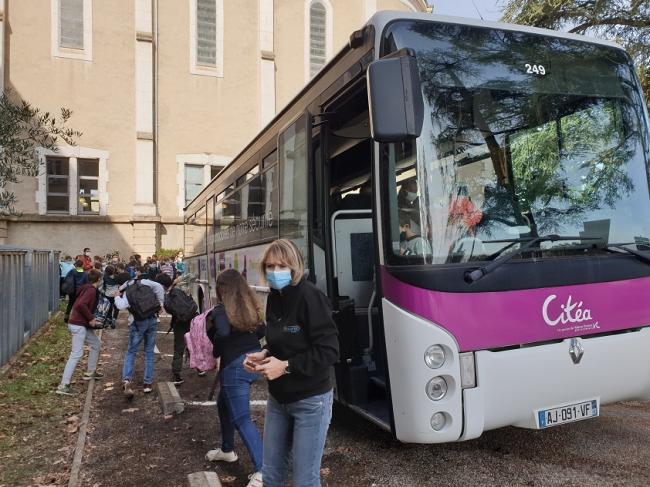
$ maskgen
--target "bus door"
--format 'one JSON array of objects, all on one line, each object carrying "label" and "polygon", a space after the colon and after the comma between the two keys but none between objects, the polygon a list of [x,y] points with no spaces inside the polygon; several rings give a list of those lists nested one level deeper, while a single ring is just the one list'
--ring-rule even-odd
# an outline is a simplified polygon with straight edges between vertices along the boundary
[{"label": "bus door", "polygon": [[[375,339],[381,326],[377,305],[375,268],[377,260],[375,236],[373,230],[372,184],[372,141],[370,137],[367,96],[365,80],[361,80],[325,108],[325,123],[321,124],[320,150],[314,142],[314,168],[322,165],[322,189],[319,203],[314,205],[314,215],[322,214],[322,221],[326,252],[327,290],[333,304],[339,335],[341,359],[336,368],[337,382],[337,399],[385,428],[390,428],[390,407],[386,387],[383,344],[375,347]],[[375,353],[379,347],[382,353]]]},{"label": "bus door", "polygon": [[326,252],[327,252],[326,235],[327,216],[326,211],[326,196],[327,184],[324,179],[326,175],[325,171],[324,142],[321,138],[322,132],[319,125],[315,124],[312,129],[311,154],[311,174],[309,179],[312,185],[308,193],[312,195],[311,205],[312,209],[311,215],[312,243],[313,268],[311,274],[313,281],[319,290],[326,294],[331,295],[329,291]]}]

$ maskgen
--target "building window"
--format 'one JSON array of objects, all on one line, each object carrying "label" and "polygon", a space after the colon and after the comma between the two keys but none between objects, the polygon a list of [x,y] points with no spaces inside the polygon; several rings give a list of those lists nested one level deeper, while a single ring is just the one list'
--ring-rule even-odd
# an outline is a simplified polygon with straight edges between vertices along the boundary
[{"label": "building window", "polygon": [[108,151],[76,146],[61,146],[54,151],[41,148],[37,149],[40,167],[37,179],[38,188],[35,195],[39,214],[44,215],[50,213],[73,215],[95,215],[106,216],[108,207],[108,195],[107,191],[108,175]]},{"label": "building window", "polygon": [[58,157],[46,157],[47,174],[46,183],[46,212],[63,212],[68,213],[69,209],[69,159]]},{"label": "building window", "polygon": [[84,45],[83,38],[84,31],[83,26],[83,0],[60,0],[59,25],[59,43],[60,47],[76,49],[83,49]]},{"label": "building window", "polygon": [[206,153],[196,153],[192,154],[179,154],[176,156],[177,166],[177,172],[176,181],[178,185],[178,192],[176,198],[179,215],[183,215],[186,207],[219,173],[222,170],[227,166],[231,159],[230,157]]},{"label": "building window", "polygon": [[[226,166],[220,165],[211,165],[185,164],[185,207],[200,193],[204,186],[206,184],[219,174],[218,173]],[[206,169],[209,173],[210,179],[206,181]]]},{"label": "building window", "polygon": [[191,63],[190,72],[194,74],[223,77],[223,0],[190,0],[190,57]]},{"label": "building window", "polygon": [[225,166],[216,166],[212,165],[214,166],[210,166],[210,178],[211,180],[214,179]]},{"label": "building window", "polygon": [[207,66],[216,66],[216,53],[217,49],[216,36],[216,0],[197,0],[197,15],[196,19],[197,27],[197,34],[196,38],[197,46],[197,64]]},{"label": "building window", "polygon": [[305,0],[304,16],[304,24],[305,28],[304,37],[304,50],[305,54],[304,63],[305,81],[307,82],[313,78],[324,66],[332,56],[333,34],[333,10],[330,0]]},{"label": "building window", "polygon": [[201,191],[203,187],[204,170],[202,165],[193,165],[187,164],[185,167],[185,206],[187,206]]},{"label": "building window", "polygon": [[51,33],[52,53],[53,57],[60,57],[92,61],[92,0],[51,0]]},{"label": "building window", "polygon": [[309,56],[310,78],[314,77],[326,63],[327,55],[326,51],[327,47],[326,29],[327,27],[327,13],[326,8],[321,2],[313,2],[310,7],[309,40]]},{"label": "building window", "polygon": [[78,203],[78,214],[99,214],[99,196],[98,192],[99,186],[99,163],[98,159],[77,159],[78,187],[79,194]]}]

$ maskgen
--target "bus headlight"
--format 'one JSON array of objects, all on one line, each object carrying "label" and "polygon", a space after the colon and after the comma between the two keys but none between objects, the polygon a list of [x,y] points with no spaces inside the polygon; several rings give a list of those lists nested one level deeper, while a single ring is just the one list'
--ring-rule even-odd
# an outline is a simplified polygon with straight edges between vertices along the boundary
[{"label": "bus headlight", "polygon": [[446,423],[446,417],[444,413],[440,412],[436,412],[431,416],[430,423],[431,427],[436,431],[440,431],[445,427]]},{"label": "bus headlight", "polygon": [[440,400],[446,395],[448,388],[447,383],[444,378],[438,376],[433,378],[427,383],[426,388],[426,393],[429,398],[434,401]]},{"label": "bus headlight", "polygon": [[438,369],[444,364],[445,360],[445,355],[443,347],[439,345],[433,345],[428,347],[424,355],[424,360],[427,366],[432,369]]}]

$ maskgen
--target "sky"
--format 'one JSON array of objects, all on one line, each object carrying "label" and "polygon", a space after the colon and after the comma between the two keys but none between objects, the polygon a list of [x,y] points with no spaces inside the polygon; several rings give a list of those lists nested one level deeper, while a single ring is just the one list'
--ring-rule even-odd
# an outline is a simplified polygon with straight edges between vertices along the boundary
[{"label": "sky", "polygon": [[501,11],[502,7],[497,7],[498,3],[506,3],[495,0],[428,0],[429,5],[433,5],[433,14],[449,15],[473,18],[480,18],[477,12],[477,7],[485,20],[498,20],[501,16]]}]

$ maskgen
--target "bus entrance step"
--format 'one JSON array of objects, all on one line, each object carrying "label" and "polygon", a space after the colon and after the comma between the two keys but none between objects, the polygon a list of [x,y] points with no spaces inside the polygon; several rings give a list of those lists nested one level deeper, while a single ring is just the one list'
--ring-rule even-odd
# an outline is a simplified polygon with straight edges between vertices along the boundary
[{"label": "bus entrance step", "polygon": [[223,487],[216,472],[210,471],[204,471],[192,473],[188,475],[188,482],[190,487]]},{"label": "bus entrance step", "polygon": [[157,384],[158,396],[161,406],[163,414],[166,418],[184,412],[184,402],[180,396],[175,386],[172,382],[158,382]]}]

